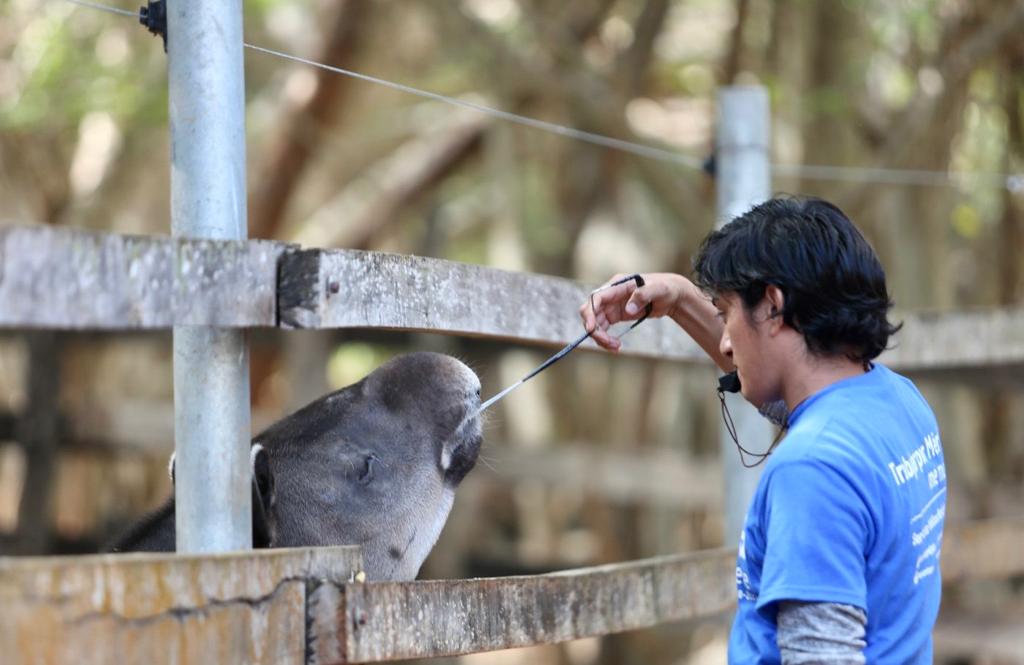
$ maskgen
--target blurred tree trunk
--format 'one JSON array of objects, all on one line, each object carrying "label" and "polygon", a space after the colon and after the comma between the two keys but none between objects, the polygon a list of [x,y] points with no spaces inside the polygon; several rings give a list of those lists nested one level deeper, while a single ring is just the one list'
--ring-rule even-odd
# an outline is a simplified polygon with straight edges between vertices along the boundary
[{"label": "blurred tree trunk", "polygon": [[[998,300],[1001,305],[1021,304],[1024,299],[1024,271],[1021,264],[1024,253],[1024,182],[1015,189],[1007,187],[1003,196],[1003,213],[1000,219],[997,241],[999,273],[998,278]],[[1019,171],[1024,163],[1024,42],[1018,41],[1009,53],[1006,62],[1003,106],[1007,123],[1007,133],[1006,150],[1003,162],[1005,172]]]},{"label": "blurred tree trunk", "polygon": [[[26,373],[25,380],[26,404],[17,425],[17,439],[25,453],[25,477],[19,505],[14,547],[21,554],[49,554],[52,548],[53,528],[54,485],[58,460],[58,442],[61,346],[60,334],[54,331],[34,330],[25,333]],[[72,207],[74,197],[69,175],[70,150],[57,134],[41,133],[36,135],[6,137],[12,140],[23,160],[16,174],[25,190],[36,194],[33,210],[36,219],[46,224],[60,225]]]},{"label": "blurred tree trunk", "polygon": [[[996,392],[982,405],[983,413],[982,441],[986,442],[987,462],[991,481],[1019,485],[1024,479],[1024,451],[1013,446],[1013,407],[1024,401],[1021,396]],[[1024,299],[1022,284],[1022,258],[1024,254],[1024,192],[1006,188],[1003,194],[1003,209],[995,236],[997,264],[997,303],[1002,306],[1020,305]],[[1024,44],[1019,42],[1006,51],[1002,103],[1006,118],[1006,146],[1003,161],[1003,171],[1010,173],[1024,163],[1024,64]],[[991,495],[983,497],[986,514],[996,512],[995,497]]]},{"label": "blurred tree trunk", "polygon": [[27,403],[18,426],[18,439],[25,453],[26,469],[22,494],[19,506],[16,542],[20,553],[40,555],[49,554],[51,547],[54,488],[58,451],[58,398],[60,390],[60,336],[52,331],[32,331],[25,336],[28,355],[26,384],[27,388]]},{"label": "blurred tree trunk", "polygon": [[774,5],[771,27],[772,38],[769,43],[765,71],[770,72],[774,90],[771,128],[773,151],[780,163],[797,164],[804,161],[805,141],[803,130],[806,114],[808,81],[812,63],[808,50],[812,45],[811,22],[814,18],[813,12],[809,11],[808,0],[779,0]]},{"label": "blurred tree trunk", "polygon": [[[607,106],[615,107],[617,100],[608,99],[609,90],[594,80],[582,55],[588,40],[597,32],[614,3],[603,1],[594,3],[573,2],[562,5],[546,3],[531,3],[526,15],[529,22],[536,27],[544,51],[556,65],[560,79],[569,82],[563,87],[539,90],[538,99],[552,107],[559,107],[564,116],[563,124],[600,134],[607,133],[608,129],[602,122]],[[574,276],[574,251],[587,219],[612,188],[613,172],[611,152],[582,141],[562,141],[557,142],[549,179],[554,204],[553,217],[549,223],[559,228],[559,244],[538,257],[532,268],[541,273],[565,276]],[[546,396],[554,422],[553,434],[557,437],[573,430],[574,416],[581,405],[571,385],[572,373],[555,373],[547,384]]]},{"label": "blurred tree trunk", "polygon": [[[951,163],[953,144],[949,137],[961,132],[972,74],[1010,43],[1024,23],[1024,4],[998,1],[971,4],[958,19],[947,23],[941,36],[940,57],[934,65],[944,81],[940,93],[930,95],[921,86],[901,117],[892,122],[878,153],[880,162],[906,168],[947,169]],[[951,250],[950,212],[955,201],[952,188],[904,187],[890,188],[887,197],[899,205],[890,216],[880,217],[889,238],[891,287],[900,308],[923,307],[948,309],[957,305],[982,303],[989,284],[973,284],[966,304],[956,298]],[[998,474],[993,462],[993,449],[1005,435],[1008,420],[998,399],[994,402],[961,386],[937,386],[928,397],[939,418],[947,455],[956,482],[969,489],[967,514],[978,517],[992,513],[992,488]]]},{"label": "blurred tree trunk", "polygon": [[[352,78],[317,68],[314,94],[301,107],[295,110],[281,132],[272,144],[249,202],[249,237],[276,239],[284,222],[287,206],[293,192],[322,142],[322,135],[340,119],[339,109],[351,85]],[[336,67],[348,67],[359,52],[368,33],[366,25],[372,3],[368,0],[346,0],[336,6],[334,20],[327,32],[324,45],[316,60]]]},{"label": "blurred tree trunk", "polygon": [[750,12],[750,0],[736,0],[736,21],[730,39],[730,43],[724,63],[720,80],[722,85],[732,85],[744,64],[744,32]]},{"label": "blurred tree trunk", "polygon": [[[843,91],[862,88],[864,66],[870,54],[871,41],[865,34],[866,30],[862,13],[842,2],[820,2],[811,4],[812,22],[810,28],[813,40],[809,50],[810,63],[809,88],[811,92],[809,103],[811,109],[804,134],[808,150],[807,161],[814,163],[854,163],[864,153],[859,143],[853,116],[852,96]],[[793,38],[787,25],[784,34],[778,35],[776,39],[787,40]],[[772,50],[780,51],[782,46]]]},{"label": "blurred tree trunk", "polygon": [[[317,68],[314,92],[302,106],[294,110],[271,143],[248,200],[249,238],[278,239],[285,224],[288,205],[304,174],[307,166],[314,158],[325,134],[341,117],[339,110],[351,85],[351,78]],[[371,5],[370,0],[346,0],[335,7],[335,15],[316,60],[336,67],[348,67],[361,49],[367,33],[366,24]],[[250,382],[254,406],[259,396],[269,394],[266,384],[280,366],[280,353],[268,348],[262,355],[251,357]],[[305,394],[305,387],[298,387],[298,393]],[[290,337],[286,344],[294,346]]]}]

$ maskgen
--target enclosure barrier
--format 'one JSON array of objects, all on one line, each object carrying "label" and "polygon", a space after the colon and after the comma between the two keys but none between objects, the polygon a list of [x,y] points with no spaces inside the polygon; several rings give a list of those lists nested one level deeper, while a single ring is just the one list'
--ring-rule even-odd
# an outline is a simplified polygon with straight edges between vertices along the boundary
[{"label": "enclosure barrier", "polygon": [[[352,663],[459,654],[568,640],[718,614],[735,605],[734,550],[715,550],[542,575],[488,579],[386,583],[359,583],[360,556],[355,548],[316,548],[196,556],[132,555],[0,560],[0,653],[18,663],[171,662]],[[176,325],[305,328],[362,327],[427,331],[536,344],[561,344],[579,335],[576,311],[587,290],[572,281],[415,257],[356,251],[305,249],[275,242],[191,240],[132,236],[45,227],[0,229],[0,328],[167,329]],[[989,380],[1024,383],[1024,308],[936,315],[904,313],[905,328],[884,361],[905,371],[964,375],[973,371]],[[948,581],[1024,575],[1024,517],[948,526],[942,556],[943,574]],[[707,361],[688,337],[667,321],[651,321],[625,339],[625,354],[698,362]]]},{"label": "enclosure barrier", "polygon": [[[153,236],[133,236],[40,226],[0,228],[0,328],[99,329],[166,329],[176,325],[203,325],[225,327],[339,328],[352,327],[423,331],[531,344],[561,345],[578,337],[581,327],[576,311],[588,290],[570,280],[413,256],[351,250],[301,249],[293,245],[262,240],[238,241],[192,240]],[[907,372],[983,371],[986,382],[999,380],[1024,385],[1024,307],[943,313],[898,312],[895,318],[905,323],[895,346],[880,358],[886,364]],[[653,319],[622,340],[625,355],[707,363],[707,357],[688,336],[669,321]]]},{"label": "enclosure barrier", "polygon": [[306,622],[307,588],[326,579],[342,583],[353,578],[362,565],[358,547],[268,550],[204,555],[139,554],[0,559],[0,651],[3,662],[45,665],[69,663],[104,665],[115,663],[302,663],[307,649]]},{"label": "enclosure barrier", "polygon": [[[735,605],[735,550],[719,549],[532,576],[391,583],[356,581],[361,563],[358,547],[275,550],[196,556],[142,554],[0,560],[0,650],[12,662],[44,665],[137,662],[192,664],[215,662],[310,664],[381,662],[405,658],[446,656],[566,641],[719,614]],[[998,578],[1024,573],[1024,518],[985,521],[948,527],[942,563],[944,577],[951,580]]]}]

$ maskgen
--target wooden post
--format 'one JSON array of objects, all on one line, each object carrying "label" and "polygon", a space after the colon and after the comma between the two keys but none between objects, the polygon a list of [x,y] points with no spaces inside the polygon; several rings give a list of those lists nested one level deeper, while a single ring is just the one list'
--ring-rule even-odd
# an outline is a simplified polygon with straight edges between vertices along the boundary
[{"label": "wooden post", "polygon": [[[179,236],[241,240],[247,237],[245,158],[242,0],[211,2],[203,0],[176,0],[167,4],[170,119],[172,150],[171,202],[172,233]],[[212,552],[251,548],[251,504],[249,454],[250,426],[248,349],[243,331],[206,327],[176,327],[173,339],[174,352],[176,482],[175,487],[177,549],[182,552]],[[179,271],[186,274],[193,266],[180,260]]]},{"label": "wooden post", "polygon": [[[718,97],[718,125],[716,145],[716,183],[719,227],[747,211],[755,204],[767,199],[770,194],[770,171],[769,152],[770,146],[768,97],[765,88],[748,86],[722,88]],[[760,468],[748,469],[743,466],[736,445],[723,426],[721,437],[721,451],[725,476],[725,544],[735,546],[745,523],[746,513],[760,476]],[[725,399],[736,426],[737,438],[746,449],[759,452],[767,449],[773,438],[772,425],[738,395],[729,393]]]}]

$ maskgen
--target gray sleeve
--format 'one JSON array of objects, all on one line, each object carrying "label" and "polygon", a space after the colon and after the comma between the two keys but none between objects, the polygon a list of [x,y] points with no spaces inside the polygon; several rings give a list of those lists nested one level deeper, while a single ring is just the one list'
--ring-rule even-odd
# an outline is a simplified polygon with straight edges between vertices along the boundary
[{"label": "gray sleeve", "polygon": [[865,636],[867,618],[864,611],[855,606],[833,603],[781,601],[778,606],[777,619],[777,641],[783,665],[800,665],[824,663],[830,665],[862,665],[866,662],[863,652],[866,645]]}]

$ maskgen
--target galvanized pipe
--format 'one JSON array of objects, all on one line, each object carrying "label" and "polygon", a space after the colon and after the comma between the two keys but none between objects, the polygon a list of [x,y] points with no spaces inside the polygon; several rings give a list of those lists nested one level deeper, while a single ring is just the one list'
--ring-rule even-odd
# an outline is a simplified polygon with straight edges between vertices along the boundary
[{"label": "galvanized pipe", "polygon": [[[174,0],[167,3],[170,125],[171,137],[171,220],[173,236],[241,240],[247,238],[242,0]],[[248,549],[252,547],[249,454],[250,421],[248,351],[244,331],[203,327],[176,327],[173,332],[176,460],[175,485],[177,551],[195,553]],[[180,262],[179,271],[198,269]]]},{"label": "galvanized pipe", "polygon": [[[716,153],[716,190],[719,228],[770,196],[770,115],[767,92],[760,86],[723,87],[718,94]],[[725,545],[736,546],[745,523],[746,513],[759,479],[761,467],[747,468],[743,466],[734,442],[723,426],[720,438],[725,490]],[[736,426],[737,439],[749,450],[761,452],[767,450],[774,436],[772,425],[738,394],[726,394],[726,403]]]}]

